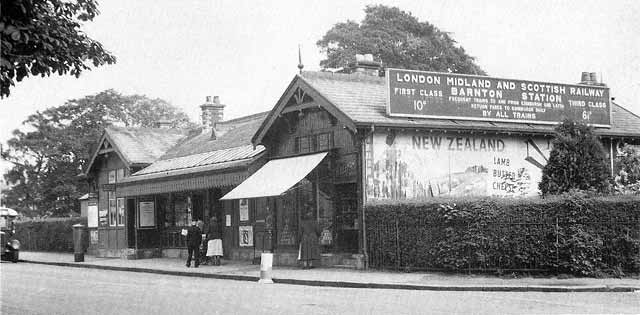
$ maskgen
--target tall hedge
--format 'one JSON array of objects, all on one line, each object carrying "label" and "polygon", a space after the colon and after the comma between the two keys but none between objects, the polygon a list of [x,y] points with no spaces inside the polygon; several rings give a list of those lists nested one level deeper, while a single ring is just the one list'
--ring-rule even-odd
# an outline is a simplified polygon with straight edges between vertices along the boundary
[{"label": "tall hedge", "polygon": [[80,223],[86,225],[86,218],[63,218],[54,220],[30,221],[16,223],[16,233],[15,237],[21,242],[21,250],[43,251],[62,252],[73,252],[73,225]]},{"label": "tall hedge", "polygon": [[461,271],[538,271],[593,276],[608,274],[620,275],[628,272],[635,273],[640,272],[640,198],[631,196],[619,197],[590,197],[573,195],[544,199],[487,199],[443,200],[421,203],[387,203],[368,205],[366,211],[369,264],[375,268],[422,269]]}]

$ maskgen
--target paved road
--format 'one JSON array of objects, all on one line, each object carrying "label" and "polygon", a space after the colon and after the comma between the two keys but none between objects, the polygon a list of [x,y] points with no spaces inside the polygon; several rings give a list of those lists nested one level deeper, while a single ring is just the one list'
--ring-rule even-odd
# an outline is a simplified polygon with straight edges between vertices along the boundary
[{"label": "paved road", "polygon": [[509,313],[513,314],[588,313],[640,313],[640,293],[551,293],[447,292],[332,288],[274,284],[265,285],[249,282],[170,276],[151,274],[49,266],[23,263],[1,263],[0,268],[0,313],[5,314],[453,314],[486,314]]}]

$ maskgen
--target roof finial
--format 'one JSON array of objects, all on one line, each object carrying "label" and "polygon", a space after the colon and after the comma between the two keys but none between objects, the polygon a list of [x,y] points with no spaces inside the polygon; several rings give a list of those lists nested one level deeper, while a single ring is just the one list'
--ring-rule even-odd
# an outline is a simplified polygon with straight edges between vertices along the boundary
[{"label": "roof finial", "polygon": [[300,75],[301,73],[302,75],[302,71],[304,67],[304,66],[301,59],[301,54],[300,43],[298,46],[298,51],[299,63],[297,67],[299,68]]}]

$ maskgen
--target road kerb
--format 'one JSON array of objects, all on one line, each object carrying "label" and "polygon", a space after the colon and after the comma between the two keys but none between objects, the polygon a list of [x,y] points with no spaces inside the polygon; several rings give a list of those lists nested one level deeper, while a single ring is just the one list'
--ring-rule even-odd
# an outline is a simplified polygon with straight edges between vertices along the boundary
[{"label": "road kerb", "polygon": [[[437,291],[465,291],[488,292],[555,292],[559,293],[564,292],[636,292],[640,290],[640,286],[624,286],[606,285],[584,286],[555,286],[533,285],[511,286],[489,285],[484,286],[480,285],[467,286],[453,285],[427,285],[382,283],[314,280],[279,278],[272,278],[273,282],[277,284],[302,285],[311,286],[348,288],[381,289],[412,290]],[[107,266],[82,263],[54,262],[23,260],[19,262],[48,265],[93,269],[160,274],[178,276],[195,277],[230,280],[256,282],[261,278],[258,276],[253,276],[225,274],[200,273],[196,272],[167,270],[146,268],[132,267]]]}]

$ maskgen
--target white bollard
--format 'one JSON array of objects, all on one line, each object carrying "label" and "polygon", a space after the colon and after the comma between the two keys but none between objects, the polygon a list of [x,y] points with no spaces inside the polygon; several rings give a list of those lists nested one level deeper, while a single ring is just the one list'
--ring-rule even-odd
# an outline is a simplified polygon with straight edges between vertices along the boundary
[{"label": "white bollard", "polygon": [[272,269],[273,257],[273,253],[262,253],[261,255],[260,278],[258,282],[258,283],[263,284],[271,284],[273,283],[271,275]]}]

